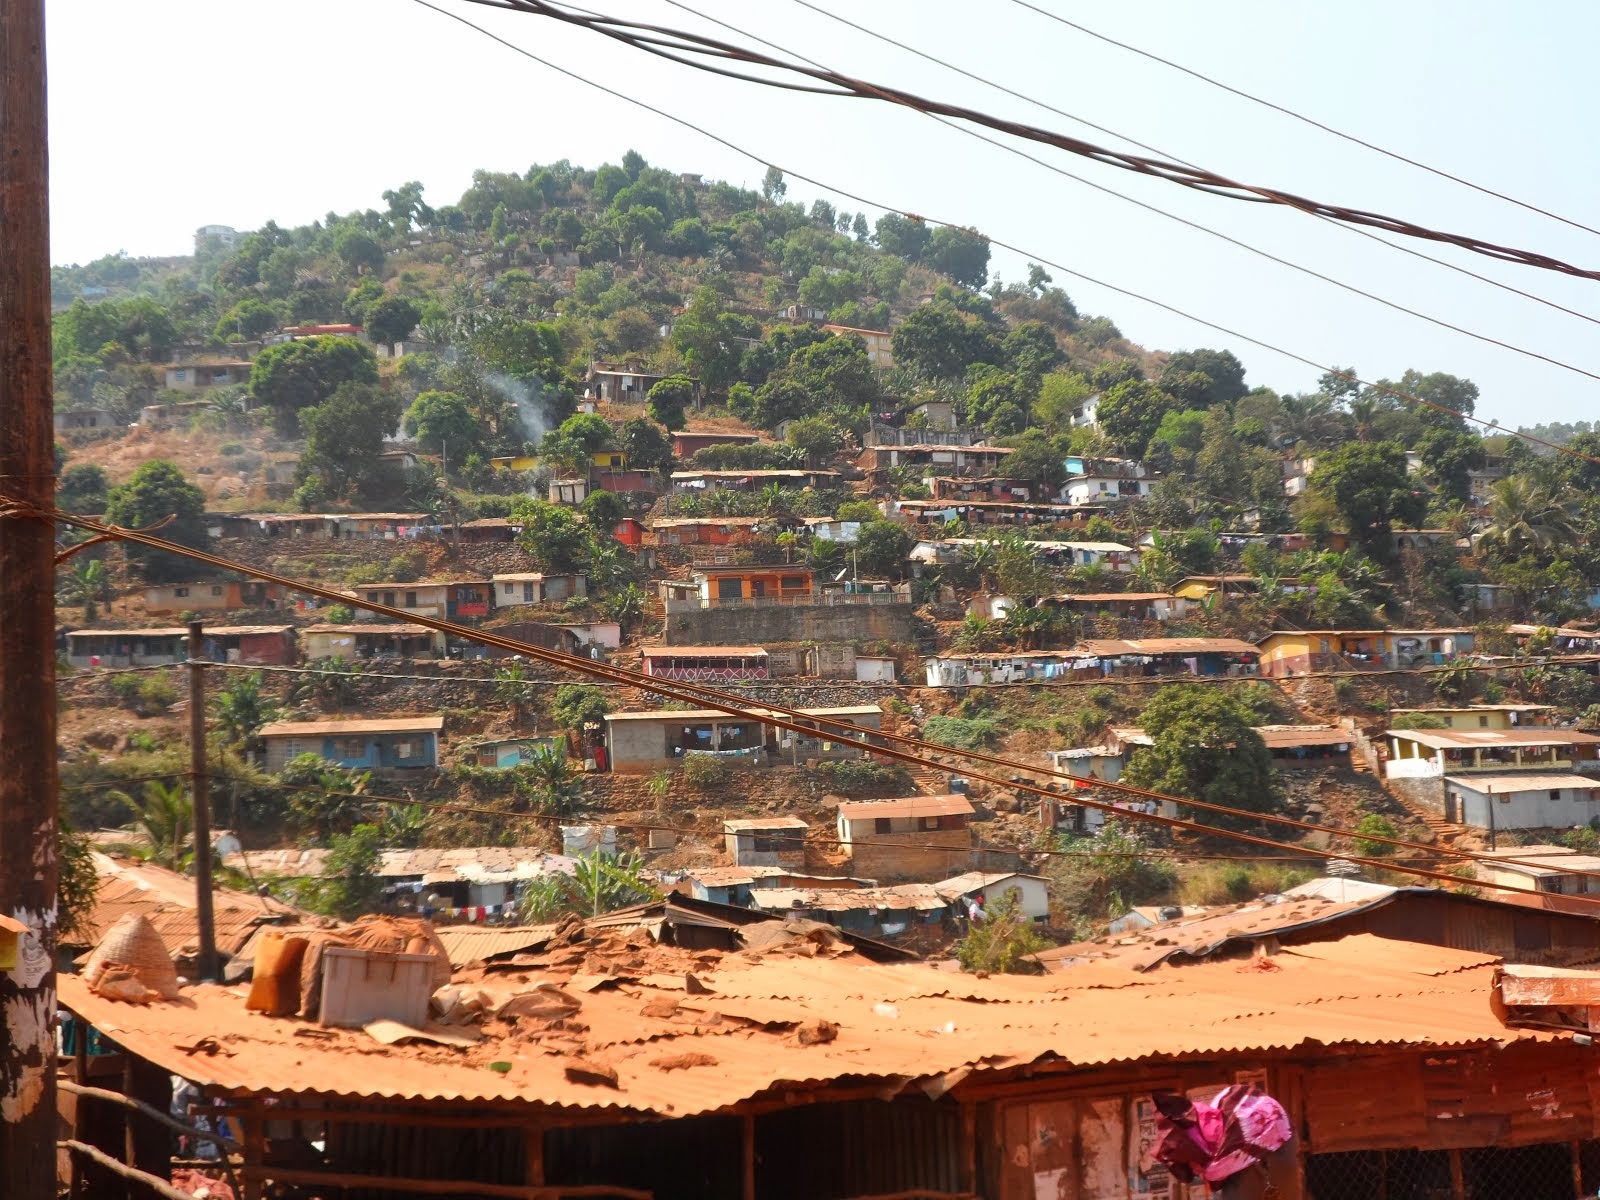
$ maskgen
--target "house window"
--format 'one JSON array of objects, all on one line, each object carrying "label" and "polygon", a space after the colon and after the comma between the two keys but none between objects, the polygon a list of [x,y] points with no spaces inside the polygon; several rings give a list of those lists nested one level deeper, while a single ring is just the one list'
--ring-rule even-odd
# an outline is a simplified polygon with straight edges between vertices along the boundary
[{"label": "house window", "polygon": [[418,756],[416,743],[412,739],[411,740],[397,741],[394,745],[395,757],[402,759],[407,759]]},{"label": "house window", "polygon": [[1489,719],[1487,715],[1481,714],[1478,717],[1478,723],[1480,728],[1487,728],[1489,724]]},{"label": "house window", "polygon": [[510,582],[506,582],[502,585],[506,595],[510,596],[514,595],[515,585]]},{"label": "house window", "polygon": [[405,607],[409,608],[413,608],[417,606],[417,591],[407,591],[405,594]]},{"label": "house window", "polygon": [[790,591],[805,590],[806,586],[806,581],[804,576],[782,576],[780,579],[780,589],[783,591]]},{"label": "house window", "polygon": [[186,381],[187,377],[187,371],[181,369],[174,372],[175,380],[179,382]]},{"label": "house window", "polygon": [[289,739],[284,742],[284,751],[287,758],[295,758],[305,752],[303,743],[298,739]]},{"label": "house window", "polygon": [[176,587],[173,594],[177,597],[188,597],[190,594],[190,590],[186,587]]},{"label": "house window", "polygon": [[223,595],[224,589],[220,586],[213,586],[210,591],[210,594],[214,597],[219,597]]},{"label": "house window", "polygon": [[892,823],[890,818],[874,818],[874,834],[888,834],[892,832]]},{"label": "house window", "polygon": [[535,592],[535,586],[532,582],[523,583],[523,601],[530,603],[535,602],[537,598]]},{"label": "house window", "polygon": [[1559,800],[1563,797],[1560,789],[1551,789],[1548,797],[1552,800]]},{"label": "house window", "polygon": [[940,828],[941,818],[937,816],[920,817],[920,828],[929,831],[937,830]]},{"label": "house window", "polygon": [[366,753],[366,744],[362,738],[345,737],[338,740],[338,756],[342,759],[356,759],[363,758]]},{"label": "house window", "polygon": [[395,604],[396,595],[394,591],[384,591],[382,594],[381,603],[392,608]]}]

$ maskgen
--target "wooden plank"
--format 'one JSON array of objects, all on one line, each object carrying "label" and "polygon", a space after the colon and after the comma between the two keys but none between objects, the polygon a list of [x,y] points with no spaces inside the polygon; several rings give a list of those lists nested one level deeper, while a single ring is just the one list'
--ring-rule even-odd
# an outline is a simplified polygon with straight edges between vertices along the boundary
[{"label": "wooden plank", "polygon": [[68,1150],[74,1154],[89,1158],[103,1168],[129,1181],[140,1185],[166,1200],[193,1200],[193,1197],[156,1176],[123,1164],[97,1148],[73,1139],[57,1141],[57,1146]]}]

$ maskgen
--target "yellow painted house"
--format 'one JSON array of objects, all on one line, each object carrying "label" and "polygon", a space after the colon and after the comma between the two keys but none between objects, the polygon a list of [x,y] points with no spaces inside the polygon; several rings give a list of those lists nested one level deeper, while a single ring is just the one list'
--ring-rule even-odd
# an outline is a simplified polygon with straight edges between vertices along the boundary
[{"label": "yellow painted house", "polygon": [[534,455],[520,455],[492,458],[491,462],[493,466],[515,472],[523,472],[537,470],[540,459]]}]

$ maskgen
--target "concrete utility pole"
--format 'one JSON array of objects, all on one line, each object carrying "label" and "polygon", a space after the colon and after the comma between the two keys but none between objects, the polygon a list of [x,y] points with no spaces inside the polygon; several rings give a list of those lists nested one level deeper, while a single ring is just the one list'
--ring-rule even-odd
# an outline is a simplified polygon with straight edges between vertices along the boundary
[{"label": "concrete utility pole", "polygon": [[204,643],[202,621],[190,621],[188,628],[189,700],[192,798],[195,854],[196,913],[199,941],[198,976],[201,981],[214,982],[219,979],[214,927],[211,851],[211,819],[206,734],[206,703],[204,673]]},{"label": "concrete utility pole", "polygon": [[[27,925],[17,966],[0,970],[0,1195],[9,1200],[53,1200],[56,1194],[55,977],[58,836],[54,632],[54,523],[24,516],[6,515],[0,507],[0,912]],[[0,257],[0,502],[51,507],[54,501],[52,374],[50,330],[44,0],[0,0],[0,227],[7,245]]]}]

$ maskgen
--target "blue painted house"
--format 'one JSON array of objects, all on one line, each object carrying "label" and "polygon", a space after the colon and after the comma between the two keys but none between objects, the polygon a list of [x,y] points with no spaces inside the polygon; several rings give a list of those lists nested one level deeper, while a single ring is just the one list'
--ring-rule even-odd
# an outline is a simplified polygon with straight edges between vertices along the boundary
[{"label": "blue painted house", "polygon": [[491,769],[509,769],[532,762],[541,751],[549,751],[566,756],[566,739],[561,736],[536,736],[485,741],[467,748],[464,760],[480,767]]},{"label": "blue painted house", "polygon": [[311,752],[333,765],[355,769],[395,769],[436,768],[439,760],[439,735],[444,724],[441,716],[414,716],[398,718],[276,722],[263,727],[259,735],[266,747],[266,770],[276,773],[297,756]]}]

